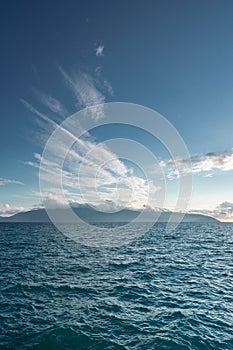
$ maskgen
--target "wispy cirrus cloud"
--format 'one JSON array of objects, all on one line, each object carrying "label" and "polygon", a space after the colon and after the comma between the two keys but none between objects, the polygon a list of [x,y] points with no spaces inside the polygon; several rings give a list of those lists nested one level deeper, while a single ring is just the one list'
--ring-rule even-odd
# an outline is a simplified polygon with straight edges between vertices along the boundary
[{"label": "wispy cirrus cloud", "polygon": [[52,119],[50,118],[45,114],[41,112],[30,104],[30,103],[25,100],[21,98],[20,100],[23,105],[31,112],[40,118],[44,121],[50,124],[55,127],[57,127],[58,124]]},{"label": "wispy cirrus cloud", "polygon": [[[88,203],[102,208],[111,205],[110,209],[125,206],[137,209],[141,209],[147,204],[148,194],[148,186],[150,186],[150,192],[156,193],[158,189],[154,183],[147,183],[146,179],[137,176],[133,173],[132,169],[126,166],[122,160],[103,143],[98,143],[89,137],[88,133],[82,138],[76,138],[75,134],[59,125],[55,122],[26,102],[24,102],[25,106],[43,120],[46,124],[51,124],[53,128],[59,128],[60,132],[60,141],[55,144],[50,144],[50,151],[52,155],[52,160],[43,160],[40,154],[36,153],[33,161],[24,162],[25,164],[42,170],[41,179],[49,184],[49,192],[47,196],[56,196],[57,191],[55,185],[59,185],[61,180],[58,175],[60,171],[59,160],[66,153],[66,159],[62,173],[63,192],[69,202]],[[67,149],[67,140],[71,140],[74,144],[72,149]],[[63,202],[61,198],[56,202]]]},{"label": "wispy cirrus cloud", "polygon": [[[81,140],[67,154],[62,173],[62,181],[63,191],[68,202],[72,202],[87,203],[101,208],[105,207],[110,209],[115,208],[126,207],[134,209],[141,209],[147,204],[148,196],[148,186],[150,186],[150,192],[155,194],[158,189],[154,183],[148,183],[146,179],[135,175],[131,168],[127,167],[112,151],[103,144],[97,144],[93,141],[85,140]],[[59,176],[60,169],[58,156],[67,152],[66,145],[60,141],[58,147],[55,144],[49,151],[55,156],[50,160],[42,159],[41,154],[35,154],[35,162],[27,162],[28,165],[41,169],[41,180],[45,182],[49,190],[46,196],[57,196],[57,190],[56,186],[60,185],[61,180]],[[62,197],[58,201],[63,202]]]},{"label": "wispy cirrus cloud", "polygon": [[110,96],[114,96],[114,92],[113,88],[111,84],[107,79],[102,77],[102,68],[101,66],[97,66],[95,69],[95,78],[94,80],[96,84],[96,88],[101,89],[102,92],[103,90],[103,93],[107,93]]},{"label": "wispy cirrus cloud", "polygon": [[70,114],[67,109],[61,101],[50,95],[36,89],[33,89],[36,96],[40,102],[50,110],[50,111],[63,118],[67,117]]},{"label": "wispy cirrus cloud", "polygon": [[23,185],[23,183],[21,181],[9,179],[4,178],[0,178],[0,186],[5,186],[10,184]]},{"label": "wispy cirrus cloud", "polygon": [[[59,161],[63,154],[67,155],[62,172],[62,176],[63,192],[68,202],[73,203],[88,203],[99,208],[113,208],[126,207],[136,209],[141,209],[147,204],[148,196],[148,186],[150,186],[150,193],[156,193],[158,189],[156,185],[152,182],[148,183],[146,179],[134,174],[134,171],[128,166],[113,152],[103,143],[98,143],[87,133],[80,139],[75,136],[76,132],[79,134],[81,126],[76,123],[68,122],[64,125],[60,125],[45,113],[40,111],[22,98],[22,102],[26,108],[38,117],[38,123],[41,123],[48,138],[51,130],[59,129],[60,140],[53,145],[50,145],[50,151],[53,157],[48,160],[43,159],[39,153],[34,154],[34,159],[23,163],[41,170],[41,179],[48,184],[49,190],[46,197],[50,204],[61,203],[65,202],[63,198],[57,198],[57,187],[61,180],[58,175],[60,171]],[[110,83],[105,79],[101,79],[101,72],[99,68],[96,72],[96,79],[85,73],[67,73],[63,68],[59,67],[64,83],[70,90],[75,100],[76,108],[91,107],[92,118],[98,119],[104,116],[104,112],[103,105],[106,100],[106,94],[113,95],[113,90]],[[44,94],[39,94],[39,98],[42,104],[49,108],[49,111],[56,112],[62,116],[66,111],[62,103]],[[67,149],[67,141],[72,141],[73,145],[72,149]]]},{"label": "wispy cirrus cloud", "polygon": [[106,101],[106,97],[101,91],[97,89],[95,81],[91,76],[85,73],[73,73],[72,75],[66,72],[63,68],[59,67],[59,70],[62,76],[65,83],[70,89],[73,95],[76,99],[76,107],[80,109],[87,107],[92,107],[91,114],[94,119],[99,119],[104,116],[104,112],[103,105]]},{"label": "wispy cirrus cloud", "polygon": [[[161,161],[160,166],[165,169],[168,179],[172,180],[180,176],[186,175],[191,172],[194,174],[200,173],[204,173],[204,176],[211,177],[212,175],[211,171],[218,170],[225,171],[229,171],[233,170],[233,149],[226,150],[215,152],[210,152],[205,154],[192,156],[190,159],[174,159],[176,160],[171,159],[166,161]],[[191,161],[192,166],[191,169],[185,166]]]},{"label": "wispy cirrus cloud", "polygon": [[[104,115],[104,105],[107,96],[113,96],[114,92],[110,83],[106,78],[102,78],[102,71],[101,67],[97,67],[93,78],[91,75],[84,72],[75,72],[69,73],[60,66],[57,67],[62,77],[63,82],[70,91],[75,100],[74,102],[74,106],[71,105],[72,113],[74,113],[74,109],[79,110],[88,107],[92,107],[88,113],[93,119],[101,119]],[[47,94],[34,88],[32,89],[37,98],[41,103],[41,107],[44,106],[49,109],[50,115],[49,117],[46,112],[41,112],[30,103],[21,97],[20,101],[25,105],[25,107],[45,121],[49,119],[51,120],[50,125],[54,118],[54,114],[61,117],[63,119],[57,120],[60,122],[70,115],[70,113],[63,102],[54,97],[50,94]]]}]

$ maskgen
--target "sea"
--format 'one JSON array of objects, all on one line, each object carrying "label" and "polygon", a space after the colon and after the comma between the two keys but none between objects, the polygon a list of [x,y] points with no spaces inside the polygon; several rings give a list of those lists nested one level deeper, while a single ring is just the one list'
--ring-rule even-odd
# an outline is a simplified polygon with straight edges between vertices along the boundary
[{"label": "sea", "polygon": [[147,232],[124,245],[111,247],[95,247],[76,242],[61,233],[51,224],[0,223],[0,349],[66,350],[70,349],[116,350],[173,349],[182,350],[233,349],[233,223],[182,223],[172,232],[167,232],[165,223],[157,223]]}]

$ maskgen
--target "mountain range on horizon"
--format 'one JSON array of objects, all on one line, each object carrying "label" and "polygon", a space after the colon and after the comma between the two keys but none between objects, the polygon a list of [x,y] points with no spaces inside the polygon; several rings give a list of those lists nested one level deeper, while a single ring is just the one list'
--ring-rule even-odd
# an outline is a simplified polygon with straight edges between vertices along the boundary
[{"label": "mountain range on horizon", "polygon": [[[140,213],[139,211],[135,211],[127,209],[112,213],[108,213],[95,210],[90,207],[81,206],[72,208],[73,212],[77,215],[84,221],[90,223],[105,223],[129,222],[135,219]],[[42,209],[35,209],[25,212],[20,212],[9,217],[0,217],[0,223],[2,222],[9,223],[13,222],[38,223],[50,223],[51,221],[45,209],[41,208]],[[181,221],[181,216],[184,215],[182,222],[201,222],[199,223],[219,222],[220,221],[210,216],[199,214],[192,214],[164,211],[166,212],[156,212],[156,215],[158,218],[157,222],[168,222],[173,213],[173,222]],[[75,223],[73,218],[70,214],[70,210],[65,208],[60,208],[58,209],[50,209],[57,222],[62,223]],[[143,222],[150,222],[154,221],[155,213],[148,211],[144,217]]]}]

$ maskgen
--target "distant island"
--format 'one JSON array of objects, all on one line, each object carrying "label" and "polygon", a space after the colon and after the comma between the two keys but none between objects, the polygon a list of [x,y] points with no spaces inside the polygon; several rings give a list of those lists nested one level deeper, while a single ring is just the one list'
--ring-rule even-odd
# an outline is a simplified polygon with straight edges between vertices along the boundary
[{"label": "distant island", "polygon": [[[89,223],[107,223],[128,222],[136,218],[140,213],[139,211],[135,211],[126,209],[113,213],[109,213],[97,211],[90,207],[81,207],[75,208],[75,207],[71,209],[83,220]],[[11,223],[11,222],[18,223],[16,222],[35,223],[50,223],[51,221],[45,209],[36,209],[25,212],[20,212],[16,214],[9,217],[0,217],[0,222]],[[189,223],[187,222],[204,223],[212,223],[219,222],[218,220],[212,217],[204,215],[196,214],[185,214],[181,222]],[[70,211],[67,209],[49,209],[53,212],[53,216],[56,217],[56,221],[62,223],[74,223],[73,217],[70,217]],[[173,213],[173,222],[178,222],[183,214],[178,212],[174,213],[166,211],[156,214],[160,215],[157,222],[168,222]],[[151,211],[148,211],[143,221],[146,222],[150,222],[154,221],[154,217]]]}]

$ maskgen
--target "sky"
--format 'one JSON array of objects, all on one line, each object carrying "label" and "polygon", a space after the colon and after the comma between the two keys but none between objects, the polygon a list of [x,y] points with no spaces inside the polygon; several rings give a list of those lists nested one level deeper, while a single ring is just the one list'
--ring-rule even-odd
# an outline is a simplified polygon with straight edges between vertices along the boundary
[{"label": "sky", "polygon": [[[1,85],[0,120],[0,215],[10,215],[19,211],[39,207],[47,201],[52,205],[61,204],[56,192],[57,162],[42,167],[44,180],[49,183],[47,197],[41,200],[38,175],[41,156],[46,142],[56,128],[70,116],[87,107],[98,105],[94,110],[95,118],[105,118],[102,104],[110,102],[121,102],[138,104],[156,111],[165,117],[176,129],[183,139],[191,156],[193,185],[192,194],[187,211],[212,215],[223,221],[233,221],[233,145],[232,140],[233,118],[233,32],[232,1],[128,1],[19,1],[5,1],[1,2],[0,21],[1,53],[0,57]],[[151,188],[153,200],[150,204],[153,209],[159,207],[160,177],[154,174],[150,184],[138,167],[118,157],[117,152],[102,142],[110,138],[123,137],[143,143],[157,158],[166,180],[166,201],[163,206],[165,210],[174,208],[180,177],[187,176],[186,159],[172,159],[159,143],[146,133],[129,127],[110,125],[106,128],[101,127],[85,135],[80,142],[74,145],[67,156],[64,165],[64,192],[67,200],[73,203],[88,203],[102,210],[117,210],[126,207],[137,209],[144,208],[148,194],[148,182]],[[77,172],[77,164],[84,164],[81,178]],[[94,181],[94,172],[98,172],[98,195]],[[183,174],[177,174],[174,167],[178,164]],[[77,185],[79,179],[82,188],[83,198]],[[55,145],[55,155],[59,150],[59,145]],[[100,158],[105,164],[100,170]]]}]

